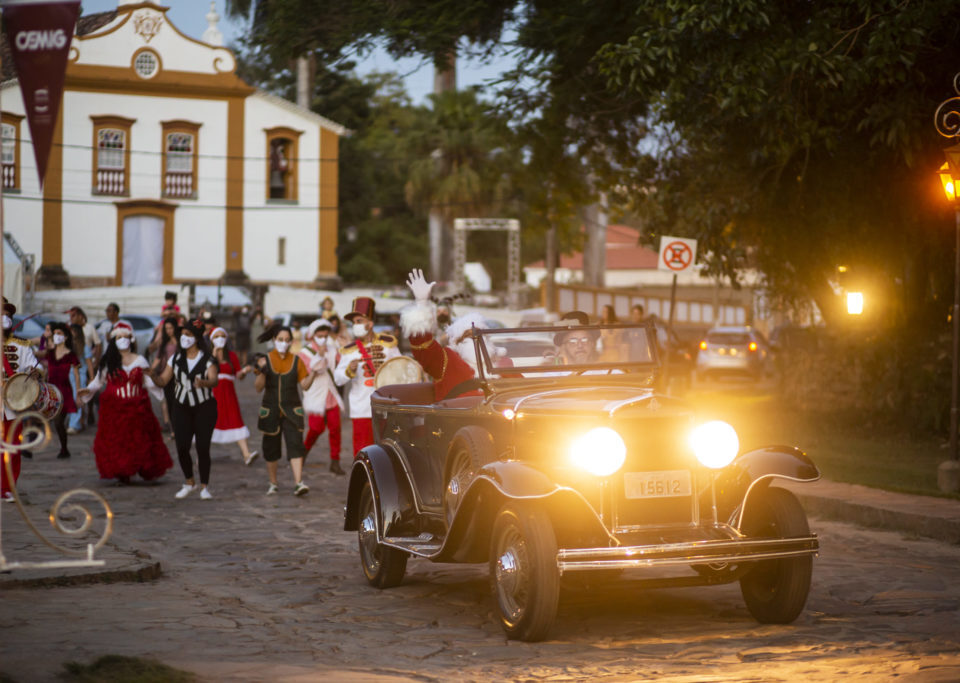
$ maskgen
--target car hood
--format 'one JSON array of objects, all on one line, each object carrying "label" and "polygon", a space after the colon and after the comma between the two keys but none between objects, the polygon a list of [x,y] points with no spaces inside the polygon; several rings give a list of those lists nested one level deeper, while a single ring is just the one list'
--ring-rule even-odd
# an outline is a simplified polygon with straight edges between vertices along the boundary
[{"label": "car hood", "polygon": [[615,386],[589,387],[555,387],[538,391],[525,390],[505,392],[494,397],[491,404],[494,410],[499,412],[510,409],[525,415],[588,414],[604,414],[621,417],[637,412],[648,414],[652,412],[688,412],[684,404],[678,400],[656,394],[652,388]]}]

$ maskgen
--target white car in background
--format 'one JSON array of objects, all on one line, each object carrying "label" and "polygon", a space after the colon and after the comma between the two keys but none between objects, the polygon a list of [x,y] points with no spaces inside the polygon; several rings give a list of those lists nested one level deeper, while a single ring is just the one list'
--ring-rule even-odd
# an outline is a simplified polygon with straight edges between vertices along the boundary
[{"label": "white car in background", "polygon": [[696,372],[698,381],[712,376],[729,375],[745,376],[758,382],[769,371],[771,359],[769,343],[761,333],[749,326],[718,326],[709,330],[699,344],[696,362]]}]

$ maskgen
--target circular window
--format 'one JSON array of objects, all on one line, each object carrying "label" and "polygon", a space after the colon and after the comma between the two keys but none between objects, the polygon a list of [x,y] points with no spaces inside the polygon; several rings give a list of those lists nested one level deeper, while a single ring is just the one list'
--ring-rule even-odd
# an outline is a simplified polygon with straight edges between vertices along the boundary
[{"label": "circular window", "polygon": [[137,55],[134,61],[134,68],[138,76],[142,78],[149,79],[156,75],[159,69],[159,61],[156,55],[150,51],[143,51]]}]

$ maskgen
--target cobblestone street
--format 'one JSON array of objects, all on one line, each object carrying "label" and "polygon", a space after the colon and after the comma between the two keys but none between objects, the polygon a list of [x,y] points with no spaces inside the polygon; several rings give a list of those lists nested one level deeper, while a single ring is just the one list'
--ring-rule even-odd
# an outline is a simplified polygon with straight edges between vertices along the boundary
[{"label": "cobblestone street", "polygon": [[[46,531],[45,512],[58,494],[78,484],[100,491],[115,509],[116,529],[105,556],[113,563],[128,559],[131,550],[160,562],[163,574],[157,580],[44,587],[6,585],[0,593],[0,671],[18,681],[55,680],[65,661],[88,662],[106,653],[150,657],[197,673],[206,680],[410,679],[628,680],[654,677],[675,680],[836,680],[840,678],[942,680],[960,679],[960,547],[815,519],[810,524],[823,543],[806,612],[791,626],[759,626],[747,612],[737,586],[638,592],[628,577],[589,594],[565,589],[553,639],[535,644],[507,642],[494,618],[484,566],[437,565],[413,559],[401,587],[381,592],[367,586],[359,567],[355,534],[341,531],[346,478],[329,474],[325,435],[311,454],[306,469],[310,494],[294,498],[289,469],[281,469],[281,496],[265,497],[267,477],[262,459],[247,469],[236,448],[215,448],[210,501],[173,498],[182,481],[177,467],[156,484],[121,486],[98,480],[90,450],[91,430],[71,439],[72,460],[58,461],[52,446],[25,463],[20,482],[32,520]],[[11,562],[54,558],[21,556],[28,535],[12,504],[3,508],[4,553]],[[241,385],[241,399],[250,425],[256,401],[249,381]]]}]

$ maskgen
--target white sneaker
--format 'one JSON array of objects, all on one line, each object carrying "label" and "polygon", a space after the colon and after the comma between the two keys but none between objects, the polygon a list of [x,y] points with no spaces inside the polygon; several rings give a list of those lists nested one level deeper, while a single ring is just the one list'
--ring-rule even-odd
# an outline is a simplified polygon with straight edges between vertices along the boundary
[{"label": "white sneaker", "polygon": [[247,466],[251,465],[259,456],[258,450],[251,452],[249,458],[244,459],[244,464]]},{"label": "white sneaker", "polygon": [[276,495],[278,492],[278,484],[272,483],[270,483],[268,489],[266,493],[266,495],[270,496],[271,495]]},{"label": "white sneaker", "polygon": [[203,487],[200,492],[200,498],[204,500],[210,500],[214,498],[207,487]]},{"label": "white sneaker", "polygon": [[184,498],[188,495],[195,490],[196,486],[189,484],[184,484],[180,490],[175,494],[175,499],[180,499]]},{"label": "white sneaker", "polygon": [[9,491],[4,494],[3,495],[3,501],[11,503],[15,502],[15,499],[12,493],[12,492]]}]

